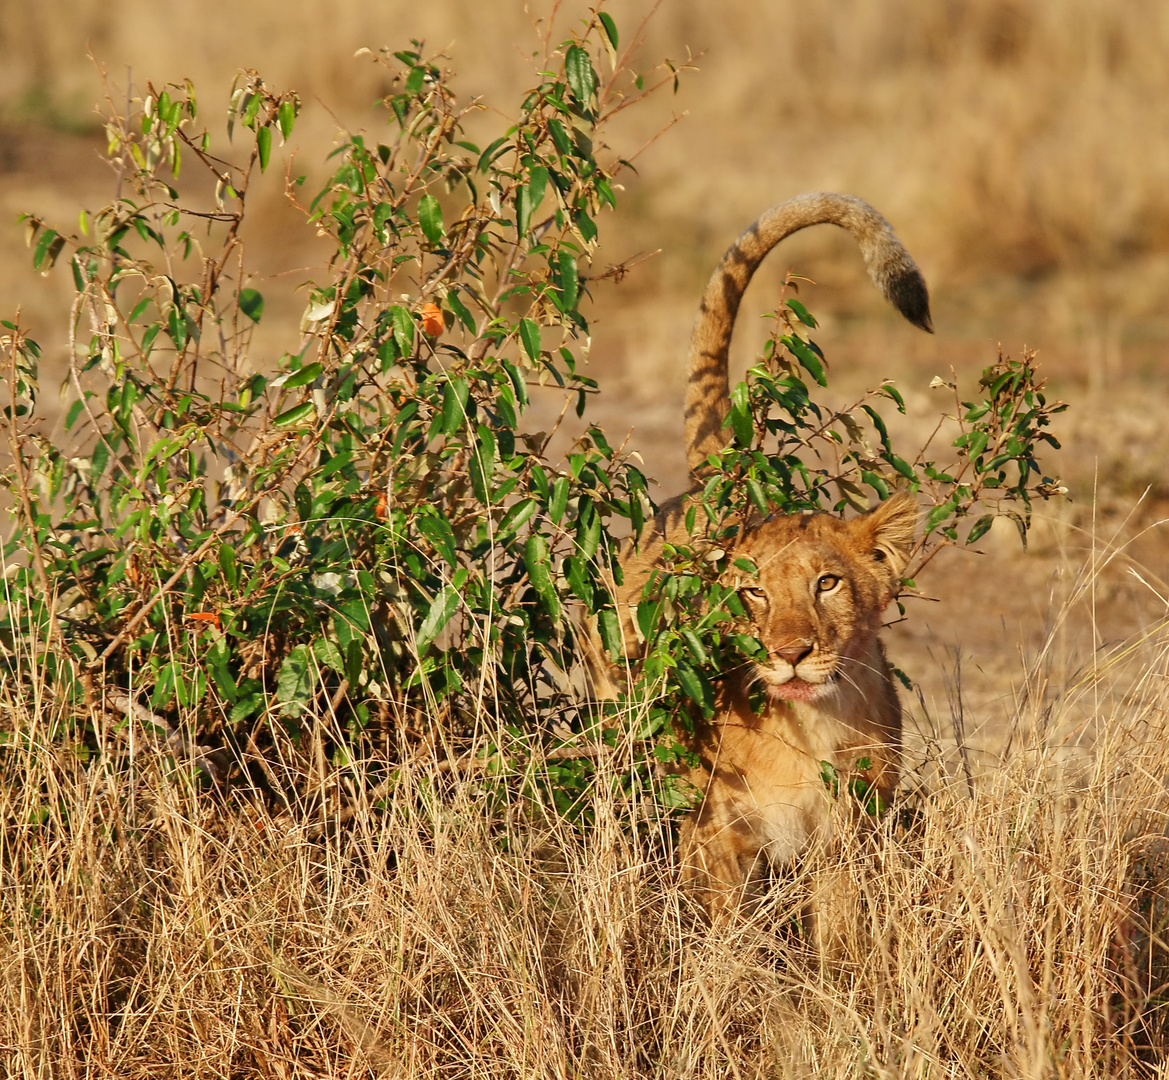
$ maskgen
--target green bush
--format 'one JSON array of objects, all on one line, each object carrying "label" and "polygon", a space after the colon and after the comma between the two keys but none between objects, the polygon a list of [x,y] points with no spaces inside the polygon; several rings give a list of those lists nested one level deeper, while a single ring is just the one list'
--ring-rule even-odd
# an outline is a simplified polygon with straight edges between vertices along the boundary
[{"label": "green bush", "polygon": [[1048,401],[1029,352],[1019,362],[1003,355],[981,373],[980,400],[962,400],[956,384],[935,378],[934,387],[954,394],[950,419],[961,431],[944,449],[953,459],[939,463],[930,442],[914,455],[894,446],[878,406],[888,402],[904,413],[904,399],[892,383],[882,384],[840,410],[819,404],[808,384],[828,388],[824,352],[804,334],[817,324],[801,302],[789,298],[775,314],[776,328],[761,360],[731,392],[729,446],[708,463],[701,489],[686,510],[688,531],[700,540],[686,547],[666,545],[662,571],[647,586],[636,617],[645,642],[645,660],[631,693],[661,739],[656,756],[667,762],[685,751],[668,733],[691,722],[692,712],[714,715],[718,673],[737,669],[761,652],[762,644],[742,630],[746,612],[736,592],[721,583],[734,555],[733,539],[745,523],[779,512],[862,510],[900,486],[921,494],[930,506],[902,583],[912,590],[917,573],[946,545],[977,543],[998,516],[1014,521],[1024,545],[1031,522],[1031,499],[1063,494],[1063,486],[1043,473],[1036,456],[1043,443],[1058,449],[1059,443],[1048,430],[1051,418],[1067,406]]},{"label": "green bush", "polygon": [[[250,329],[264,317],[264,297],[250,285],[238,238],[250,191],[297,120],[299,100],[247,74],[232,93],[227,134],[245,147],[237,164],[200,124],[192,86],[152,89],[129,115],[109,115],[109,154],[121,163],[123,194],[68,235],[29,217],[35,270],[66,264],[76,284],[65,439],[49,442],[37,407],[38,346],[8,321],[8,398],[4,407],[16,528],[6,547],[8,598],[2,629],[10,678],[49,688],[65,724],[60,737],[89,752],[118,752],[97,718],[110,706],[223,781],[232,762],[256,763],[274,748],[321,749],[340,764],[371,763],[368,775],[392,784],[394,766],[419,749],[475,766],[569,813],[605,746],[631,745],[631,785],[652,775],[646,761],[672,754],[671,724],[712,706],[715,672],[754,643],[726,626],[738,600],[721,589],[709,547],[672,551],[657,585],[673,603],[646,602],[648,651],[630,702],[590,703],[580,671],[579,618],[591,614],[614,653],[616,618],[605,582],[620,574],[614,535],[637,534],[653,509],[645,478],[592,427],[560,458],[549,454],[549,435],[527,428],[528,387],[556,386],[579,416],[596,384],[579,369],[598,228],[616,197],[612,178],[625,164],[599,138],[609,117],[643,97],[642,80],[619,59],[614,21],[601,12],[553,53],[507,129],[483,147],[463,135],[470,104],[455,97],[448,72],[413,48],[381,56],[391,82],[384,137],[350,135],[336,152],[333,175],[307,205],[305,222],[335,245],[326,279],[311,282],[299,336],[276,361],[253,355]],[[856,506],[903,483],[933,499],[919,562],[943,543],[977,540],[992,520],[973,511],[993,494],[1026,534],[1030,494],[1051,492],[1033,457],[1051,412],[1029,362],[1001,361],[984,376],[985,402],[959,402],[958,461],[943,467],[893,449],[877,404],[901,399],[887,384],[840,412],[815,400],[826,370],[806,308],[792,298],[779,310],[770,349],[733,393],[731,447],[712,465],[695,522],[714,545],[748,513]],[[540,753],[540,786],[515,766]],[[182,166],[196,176],[181,194],[173,184]]]}]

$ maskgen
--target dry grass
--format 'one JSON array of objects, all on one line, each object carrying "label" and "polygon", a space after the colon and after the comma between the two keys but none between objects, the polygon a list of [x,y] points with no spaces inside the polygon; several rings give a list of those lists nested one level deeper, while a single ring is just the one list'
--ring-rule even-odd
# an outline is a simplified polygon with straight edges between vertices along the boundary
[{"label": "dry grass", "polygon": [[[237,788],[226,802],[193,788],[182,767],[104,726],[101,758],[72,750],[61,705],[5,694],[0,776],[0,1066],[23,1077],[393,1077],[1118,1076],[1157,1072],[1166,1052],[1164,947],[1168,752],[1160,540],[1144,537],[1147,587],[1126,574],[1127,549],[1096,545],[1094,510],[1078,510],[1039,547],[1064,596],[1043,623],[1044,576],[996,553],[993,585],[1023,605],[1024,664],[1012,661],[1016,635],[979,630],[993,597],[979,566],[926,585],[946,598],[967,649],[981,632],[993,685],[965,712],[953,681],[929,701],[902,805],[871,850],[847,861],[866,897],[866,921],[838,965],[822,968],[789,925],[806,881],[776,881],[769,908],[751,923],[713,933],[696,925],[660,833],[598,784],[588,831],[555,827],[514,801],[487,813],[483,777],[408,768],[387,802],[330,827],[364,780],[323,762],[316,745],[285,745],[264,789]],[[701,280],[731,237],[764,205],[801,190],[832,188],[863,194],[891,218],[932,279],[940,334],[929,342],[882,323],[849,246],[815,234],[786,248],[774,275],[794,265],[826,283],[811,295],[831,358],[896,372],[898,356],[917,374],[990,360],[994,339],[1037,341],[1083,417],[1065,459],[1086,507],[1099,458],[1100,506],[1115,506],[1161,476],[1164,391],[1154,377],[1169,334],[1161,311],[1169,279],[1169,114],[1169,10],[1152,0],[1110,6],[1083,0],[975,0],[937,5],[904,0],[726,0],[718,5],[667,3],[651,26],[646,55],[707,51],[671,107],[691,115],[639,158],[606,258],[664,248],[618,291],[601,291],[593,360],[615,401],[612,430],[637,422],[651,472],[670,472],[682,374],[677,368]],[[71,221],[78,203],[108,202],[113,184],[73,126],[97,96],[83,44],[138,82],[195,77],[211,115],[239,64],[300,89],[308,103],[302,164],[333,136],[325,101],[348,124],[367,124],[372,71],[351,66],[352,49],[420,37],[449,49],[463,88],[508,102],[531,78],[522,5],[337,1],[322,12],[267,3],[164,6],[128,0],[0,0],[7,122],[57,125],[21,128],[0,153],[0,207]],[[64,327],[66,275],[29,286],[26,254],[15,229],[0,251],[0,287],[39,327]],[[275,194],[250,247],[262,270],[296,242]],[[980,753],[960,751],[951,715],[978,727]],[[668,120],[669,107],[623,133],[636,146]],[[768,297],[744,308],[745,352]],[[311,793],[283,806],[272,789]],[[51,356],[64,337],[38,333]],[[565,3],[563,27],[584,7]]]},{"label": "dry grass", "polygon": [[774,882],[765,909],[743,924],[708,931],[677,887],[665,832],[643,809],[614,796],[603,773],[589,798],[589,826],[574,829],[514,797],[498,803],[494,782],[417,759],[376,807],[361,799],[364,777],[326,761],[317,742],[329,729],[277,746],[261,787],[237,786],[226,800],[192,786],[186,769],[147,747],[147,734],[101,728],[101,757],[72,750],[54,704],[7,697],[9,738],[0,757],[0,1057],[12,1077],[393,1077],[1122,1076],[1155,1073],[1169,1043],[1162,1002],[1169,973],[1162,936],[1167,918],[1166,639],[1159,630],[1114,656],[1095,677],[1054,691],[1036,664],[1015,706],[1010,744],[975,760],[946,733],[913,740],[904,796],[869,847],[845,837],[835,858],[863,893],[863,917],[836,962],[821,964],[805,945],[792,918],[808,885],[807,873]]}]

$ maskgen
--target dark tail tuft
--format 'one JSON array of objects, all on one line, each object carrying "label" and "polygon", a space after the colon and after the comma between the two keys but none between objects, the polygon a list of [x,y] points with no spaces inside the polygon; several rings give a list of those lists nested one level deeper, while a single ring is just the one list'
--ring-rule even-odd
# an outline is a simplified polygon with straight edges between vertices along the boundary
[{"label": "dark tail tuft", "polygon": [[930,311],[928,289],[920,273],[914,265],[911,270],[897,274],[888,282],[887,297],[908,321],[925,331],[932,333],[933,329]]}]

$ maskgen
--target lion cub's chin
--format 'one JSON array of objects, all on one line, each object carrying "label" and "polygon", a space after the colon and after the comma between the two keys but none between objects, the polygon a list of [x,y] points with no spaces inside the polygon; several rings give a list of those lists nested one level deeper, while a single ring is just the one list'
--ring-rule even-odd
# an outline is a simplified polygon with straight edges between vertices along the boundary
[{"label": "lion cub's chin", "polygon": [[794,676],[787,682],[780,684],[769,683],[767,687],[768,696],[772,701],[797,702],[815,702],[832,695],[837,688],[834,679],[821,683],[810,683]]}]

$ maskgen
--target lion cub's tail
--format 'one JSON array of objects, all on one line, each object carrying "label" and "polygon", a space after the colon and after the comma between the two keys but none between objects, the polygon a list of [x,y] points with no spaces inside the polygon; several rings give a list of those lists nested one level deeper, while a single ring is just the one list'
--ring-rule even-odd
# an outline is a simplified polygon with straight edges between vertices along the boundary
[{"label": "lion cub's tail", "polygon": [[693,475],[711,453],[719,453],[728,442],[722,427],[729,407],[728,352],[741,297],[760,263],[775,245],[794,232],[814,224],[831,223],[846,229],[856,238],[872,280],[888,300],[913,324],[932,333],[927,286],[915,263],[883,217],[860,198],[830,193],[800,195],[767,211],[741,235],[724,256],[707,284],[692,337],[685,413],[688,465]]}]

